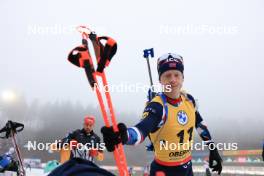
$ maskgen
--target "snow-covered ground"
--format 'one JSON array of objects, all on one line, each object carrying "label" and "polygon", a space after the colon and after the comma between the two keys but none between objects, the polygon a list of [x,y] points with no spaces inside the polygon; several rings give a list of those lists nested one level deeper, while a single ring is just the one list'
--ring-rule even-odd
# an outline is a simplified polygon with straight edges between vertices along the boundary
[{"label": "snow-covered ground", "polygon": [[25,175],[30,176],[45,176],[49,174],[47,173],[45,174],[43,169],[36,169],[32,168],[34,169],[29,170],[31,169],[27,169],[26,172],[27,174]]}]

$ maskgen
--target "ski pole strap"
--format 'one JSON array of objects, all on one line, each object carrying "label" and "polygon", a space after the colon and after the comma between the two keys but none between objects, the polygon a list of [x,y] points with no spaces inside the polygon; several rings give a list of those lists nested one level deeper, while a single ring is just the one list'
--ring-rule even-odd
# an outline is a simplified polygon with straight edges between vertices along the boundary
[{"label": "ski pole strap", "polygon": [[24,129],[24,125],[22,123],[14,122],[9,120],[4,127],[0,130],[0,135],[1,133],[5,133],[4,135],[0,136],[0,138],[4,139],[7,138],[11,137],[11,132],[13,131],[15,133],[20,132]]},{"label": "ski pole strap", "polygon": [[82,42],[84,44],[75,48],[70,52],[68,56],[68,60],[73,64],[79,67],[81,67],[85,69],[86,75],[88,79],[90,85],[93,89],[95,82],[96,84],[95,78],[94,80],[93,74],[95,71],[93,65],[91,64],[92,60],[92,59],[89,52],[87,44],[88,44],[87,40],[83,39]]},{"label": "ski pole strap", "polygon": [[87,53],[88,50],[86,46],[82,45],[80,46],[79,46],[75,48],[70,52],[68,56],[68,60],[73,64],[79,67],[84,67],[84,62],[85,60],[89,60],[89,55]]},{"label": "ski pole strap", "polygon": [[[91,33],[89,36],[90,40],[97,42],[100,48],[100,57],[98,61],[97,59],[98,64],[97,69],[96,71],[101,73],[103,72],[105,67],[108,66],[112,58],[115,54],[117,50],[117,44],[115,40],[111,38],[106,36],[98,37],[97,37],[95,33]],[[106,42],[103,42],[104,41]]]},{"label": "ski pole strap", "polygon": [[82,45],[76,47],[72,50],[71,51],[68,56],[68,60],[73,64],[79,67],[80,67],[84,68],[85,66],[85,61],[87,61],[91,62],[91,56],[89,52],[88,46],[88,42],[86,38],[83,38],[82,41]]},{"label": "ski pole strap", "polygon": [[[95,80],[93,76],[93,74],[95,70],[92,63],[92,59],[88,48],[88,43],[86,39],[83,39],[82,42],[84,44],[75,48],[70,52],[68,56],[68,60],[73,64],[79,67],[85,68],[86,74],[90,84],[92,88],[93,88],[96,81]],[[96,37],[96,33],[91,33],[89,36],[90,39],[97,42],[100,47],[100,57],[98,61],[97,69],[96,71],[102,73],[103,72],[105,67],[108,66],[112,58],[116,52],[117,50],[117,45],[116,41],[109,37],[104,37],[106,36],[100,37]],[[105,44],[103,44],[102,40],[106,40]]]}]

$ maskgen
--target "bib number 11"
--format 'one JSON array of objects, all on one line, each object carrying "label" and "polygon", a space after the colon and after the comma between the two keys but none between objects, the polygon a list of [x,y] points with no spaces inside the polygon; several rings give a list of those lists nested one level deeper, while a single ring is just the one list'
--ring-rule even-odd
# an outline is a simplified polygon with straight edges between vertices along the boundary
[{"label": "bib number 11", "polygon": [[[183,143],[184,137],[185,134],[186,136],[185,132],[186,134],[185,130],[181,130],[177,135],[178,136],[180,140],[179,139],[179,143]],[[187,130],[187,134],[189,134],[189,141],[193,140],[192,139],[193,127],[191,127]]]}]

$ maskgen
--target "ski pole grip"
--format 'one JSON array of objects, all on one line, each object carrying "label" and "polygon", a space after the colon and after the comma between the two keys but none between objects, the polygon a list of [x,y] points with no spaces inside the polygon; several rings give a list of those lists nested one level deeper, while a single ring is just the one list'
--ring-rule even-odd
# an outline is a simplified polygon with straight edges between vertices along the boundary
[{"label": "ski pole grip", "polygon": [[86,46],[88,46],[88,41],[86,39],[82,39],[82,44]]},{"label": "ski pole grip", "polygon": [[8,121],[6,126],[8,131],[9,129],[11,132],[11,130],[15,132],[16,134],[16,132],[20,132],[24,129],[24,125],[21,123],[10,121]]},{"label": "ski pole grip", "polygon": [[24,124],[19,123],[15,122],[14,121],[15,125],[15,131],[17,132],[21,132],[24,128]]},{"label": "ski pole grip", "polygon": [[150,55],[153,59],[154,55],[154,49],[152,48],[149,49],[146,49],[143,51],[144,53],[143,57],[145,58],[149,58]]},{"label": "ski pole grip", "polygon": [[89,35],[90,40],[95,41],[97,36],[95,32],[91,32]]},{"label": "ski pole grip", "polygon": [[1,139],[2,137],[2,139],[10,137],[11,131],[15,132],[13,133],[21,132],[24,128],[24,124],[16,122],[11,121],[9,120],[4,127],[0,130],[0,135],[1,133],[5,133],[5,135],[4,136],[0,136]]}]

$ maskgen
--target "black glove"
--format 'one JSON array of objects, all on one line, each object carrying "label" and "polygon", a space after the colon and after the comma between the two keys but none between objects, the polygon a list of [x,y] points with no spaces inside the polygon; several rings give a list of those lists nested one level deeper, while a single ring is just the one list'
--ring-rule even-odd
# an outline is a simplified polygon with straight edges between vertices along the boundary
[{"label": "black glove", "polygon": [[128,139],[127,132],[127,128],[125,124],[121,123],[119,123],[118,126],[118,132],[114,132],[112,125],[111,127],[108,127],[104,126],[101,128],[101,132],[103,135],[103,140],[105,144],[107,149],[109,152],[113,152],[115,148],[115,145],[118,145],[120,143],[124,144],[126,143]]},{"label": "black glove", "polygon": [[[209,167],[213,169],[211,170],[214,171],[218,172],[218,175],[220,175],[222,170],[222,160],[219,154],[217,149],[215,148],[214,150],[210,150],[209,159]],[[216,163],[218,164],[214,164],[214,160]]]}]

